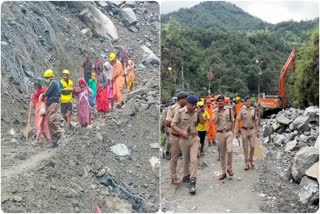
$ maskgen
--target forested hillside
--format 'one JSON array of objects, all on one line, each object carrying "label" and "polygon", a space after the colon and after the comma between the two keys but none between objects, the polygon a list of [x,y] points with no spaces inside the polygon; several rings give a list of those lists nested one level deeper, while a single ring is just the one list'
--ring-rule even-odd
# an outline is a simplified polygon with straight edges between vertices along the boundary
[{"label": "forested hillside", "polygon": [[[272,94],[276,93],[280,71],[293,47],[297,49],[297,66],[296,73],[290,73],[290,84],[294,84],[292,75],[299,79],[298,73],[303,73],[299,69],[304,58],[310,55],[306,54],[310,41],[311,34],[318,25],[318,20],[296,22],[292,21],[284,22],[274,25],[265,22],[246,13],[231,3],[221,2],[205,2],[188,9],[182,9],[162,17],[162,32],[161,36],[162,46],[162,99],[166,100],[174,94],[175,89],[180,88],[203,95],[207,93],[209,85],[207,74],[211,69],[214,74],[214,79],[211,83],[211,92],[216,93],[220,92],[228,96],[239,95],[243,97],[248,94],[256,97],[258,90],[258,81],[260,77],[260,92]],[[303,104],[300,98],[303,94],[295,92],[291,86],[287,96],[294,98],[294,105]],[[316,96],[307,99],[313,99],[312,103],[317,105]],[[314,88],[318,88],[318,82],[313,82]],[[318,60],[314,61],[310,60],[315,64],[319,64]],[[173,67],[170,72],[167,67]],[[309,85],[304,82],[299,85]],[[317,40],[312,43],[316,46]],[[318,72],[313,75],[318,75]]]}]

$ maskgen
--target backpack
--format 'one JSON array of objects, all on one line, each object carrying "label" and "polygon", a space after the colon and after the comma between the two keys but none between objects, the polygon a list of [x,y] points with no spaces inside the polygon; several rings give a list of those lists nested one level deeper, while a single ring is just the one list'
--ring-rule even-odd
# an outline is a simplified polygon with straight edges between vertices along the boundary
[{"label": "backpack", "polygon": [[128,54],[127,50],[123,47],[120,47],[120,48],[117,55],[118,59],[122,64],[124,67],[124,64],[128,65]]}]

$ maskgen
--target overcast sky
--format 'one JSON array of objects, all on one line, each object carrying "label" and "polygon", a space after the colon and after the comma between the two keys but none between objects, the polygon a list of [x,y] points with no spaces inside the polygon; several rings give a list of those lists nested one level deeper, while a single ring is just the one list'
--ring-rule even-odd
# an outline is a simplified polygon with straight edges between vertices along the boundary
[{"label": "overcast sky", "polygon": [[[267,22],[275,24],[284,21],[293,20],[297,21],[315,19],[313,18],[319,17],[319,5],[318,1],[314,0],[304,1],[286,1],[282,0],[274,1],[276,0],[260,1],[228,1],[226,2],[231,2],[250,14],[259,18]],[[181,8],[189,8],[195,5],[200,3],[202,1],[194,1],[190,0],[180,1],[175,1],[161,0],[161,13],[163,14],[171,12],[176,11]]]}]

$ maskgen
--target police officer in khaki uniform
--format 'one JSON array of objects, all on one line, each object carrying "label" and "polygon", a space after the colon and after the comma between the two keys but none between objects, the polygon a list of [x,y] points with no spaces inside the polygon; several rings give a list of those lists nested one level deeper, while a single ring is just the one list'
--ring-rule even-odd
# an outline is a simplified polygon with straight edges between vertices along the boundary
[{"label": "police officer in khaki uniform", "polygon": [[[259,117],[258,113],[255,108],[251,106],[251,101],[249,96],[248,96],[244,98],[245,104],[245,105],[240,111],[237,117],[236,124],[236,128],[237,138],[239,135],[238,128],[237,124],[241,121],[242,121],[242,126],[241,135],[243,143],[244,156],[245,160],[245,165],[244,170],[248,170],[250,166],[249,165],[250,163],[252,167],[256,165],[255,164],[253,160],[255,145],[256,140],[259,136]],[[248,153],[248,146],[250,146],[250,154],[249,156]]]},{"label": "police officer in khaki uniform", "polygon": [[[171,134],[169,142],[170,144],[170,151],[171,155],[170,162],[171,182],[172,184],[177,185],[181,183],[181,181],[177,178],[176,171],[178,158],[181,151],[180,149],[179,142],[179,137],[180,137],[179,133],[173,130],[172,129],[170,134]],[[173,119],[175,114],[179,109],[184,107],[186,104],[186,99],[188,95],[186,92],[181,91],[181,92],[176,95],[178,99],[177,103],[169,107],[169,109],[166,118],[166,125],[167,127],[171,127],[171,123]]]},{"label": "police officer in khaki uniform", "polygon": [[180,137],[179,142],[183,157],[183,165],[184,177],[183,181],[187,182],[190,181],[189,191],[192,195],[196,193],[196,180],[198,165],[198,157],[200,146],[200,139],[198,136],[196,128],[198,123],[202,124],[206,123],[201,113],[196,112],[196,106],[198,101],[198,97],[194,95],[187,96],[187,105],[176,113],[172,121],[172,128],[174,132],[178,133]]},{"label": "police officer in khaki uniform", "polygon": [[226,172],[230,175],[228,176],[233,176],[234,174],[232,170],[232,148],[234,128],[234,119],[232,109],[227,107],[224,102],[225,101],[225,97],[221,95],[217,98],[218,107],[215,108],[213,112],[213,120],[216,126],[217,138],[218,145],[220,153],[221,158],[221,162],[222,174],[219,178],[219,180],[222,180],[226,178]]}]

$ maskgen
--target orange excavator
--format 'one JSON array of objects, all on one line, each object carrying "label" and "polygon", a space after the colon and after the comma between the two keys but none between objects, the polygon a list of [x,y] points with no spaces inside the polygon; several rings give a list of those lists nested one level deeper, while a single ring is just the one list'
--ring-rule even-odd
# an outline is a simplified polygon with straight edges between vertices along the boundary
[{"label": "orange excavator", "polygon": [[269,112],[274,112],[287,107],[288,105],[288,101],[286,95],[286,78],[290,70],[294,69],[295,65],[296,51],[295,49],[292,49],[292,51],[281,71],[279,79],[278,88],[278,94],[276,95],[266,95],[262,92],[262,97],[258,99],[258,104],[260,104],[260,107],[263,108],[264,113]]}]

